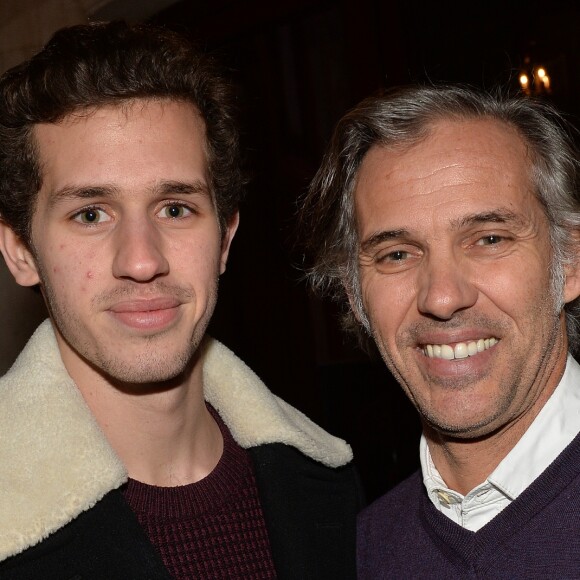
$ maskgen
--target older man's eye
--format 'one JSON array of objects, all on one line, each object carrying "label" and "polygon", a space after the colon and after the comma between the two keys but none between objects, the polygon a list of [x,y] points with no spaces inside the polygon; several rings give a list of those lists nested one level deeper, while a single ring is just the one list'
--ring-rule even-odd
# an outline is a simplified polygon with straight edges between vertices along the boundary
[{"label": "older man's eye", "polygon": [[408,258],[409,254],[408,252],[401,250],[396,250],[385,255],[382,259],[394,262],[402,261]]},{"label": "older man's eye", "polygon": [[491,234],[492,235],[488,235],[481,238],[477,241],[477,245],[492,245],[497,244],[504,240],[504,237],[499,235]]}]

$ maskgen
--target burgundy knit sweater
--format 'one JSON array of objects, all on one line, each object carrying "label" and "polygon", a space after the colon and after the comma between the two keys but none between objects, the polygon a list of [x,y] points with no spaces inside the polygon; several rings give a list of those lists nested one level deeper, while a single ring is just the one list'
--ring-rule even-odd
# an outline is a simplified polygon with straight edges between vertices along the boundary
[{"label": "burgundy knit sweater", "polygon": [[125,497],[153,544],[159,552],[169,572],[177,579],[270,579],[276,577],[266,528],[250,457],[233,439],[229,431],[215,411],[210,409],[221,430],[224,441],[223,455],[214,470],[203,480],[189,485],[174,487],[158,487],[144,484],[130,479],[124,490]]},{"label": "burgundy knit sweater", "polygon": [[428,498],[419,471],[371,505],[359,515],[357,548],[358,580],[399,579],[521,579],[529,580],[580,579],[580,434],[545,471],[514,501],[477,532],[466,530],[438,511]]}]

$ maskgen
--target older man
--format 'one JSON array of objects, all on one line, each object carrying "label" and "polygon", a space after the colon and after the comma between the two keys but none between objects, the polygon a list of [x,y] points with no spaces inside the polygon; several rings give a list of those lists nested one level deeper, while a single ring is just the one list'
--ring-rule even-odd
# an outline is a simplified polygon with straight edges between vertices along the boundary
[{"label": "older man", "polygon": [[459,87],[413,87],[366,99],[339,122],[328,152],[304,202],[303,215],[315,261],[311,274],[314,285],[349,300],[350,315],[375,342],[384,360],[420,414],[424,431],[420,445],[421,470],[361,513],[358,531],[359,578],[578,578],[580,570],[580,368],[570,354],[578,345],[576,310],[580,287],[578,268],[580,224],[577,157],[560,117],[548,106],[522,98],[503,98]]}]

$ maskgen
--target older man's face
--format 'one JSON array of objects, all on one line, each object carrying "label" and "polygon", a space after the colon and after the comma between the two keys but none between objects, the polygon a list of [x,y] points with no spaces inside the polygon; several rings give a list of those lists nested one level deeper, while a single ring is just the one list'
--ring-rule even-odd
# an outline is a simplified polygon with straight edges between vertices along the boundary
[{"label": "older man's face", "polygon": [[559,297],[554,295],[550,273],[551,253],[548,222],[542,207],[532,193],[525,146],[516,131],[494,121],[440,121],[427,139],[400,153],[375,146],[363,160],[354,197],[360,238],[360,269],[363,303],[376,341],[385,360],[428,425],[442,433],[465,438],[483,436],[519,422],[520,427],[529,424],[559,380],[566,360],[565,328],[560,306],[562,298],[568,302],[577,295],[575,278],[569,277]]}]

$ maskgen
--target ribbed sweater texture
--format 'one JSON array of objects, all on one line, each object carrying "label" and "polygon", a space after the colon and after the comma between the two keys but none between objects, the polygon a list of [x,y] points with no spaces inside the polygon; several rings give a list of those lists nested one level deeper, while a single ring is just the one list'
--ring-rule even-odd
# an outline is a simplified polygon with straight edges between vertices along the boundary
[{"label": "ribbed sweater texture", "polygon": [[192,484],[174,487],[158,487],[144,484],[130,479],[124,490],[124,495],[153,544],[159,552],[165,565],[173,577],[179,579],[270,579],[276,577],[264,518],[249,454],[237,444],[215,410],[210,409],[221,430],[224,441],[223,455],[215,468],[205,479]]},{"label": "ribbed sweater texture", "polygon": [[517,499],[477,532],[467,530],[456,524],[435,508],[427,496],[419,471],[367,508],[359,515],[357,547],[358,580],[397,578],[476,579],[580,579],[580,434],[560,455]]}]

